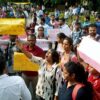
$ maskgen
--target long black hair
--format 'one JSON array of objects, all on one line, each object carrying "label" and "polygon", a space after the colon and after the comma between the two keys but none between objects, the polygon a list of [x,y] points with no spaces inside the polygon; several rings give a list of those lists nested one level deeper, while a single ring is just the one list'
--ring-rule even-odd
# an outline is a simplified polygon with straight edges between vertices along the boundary
[{"label": "long black hair", "polygon": [[60,57],[58,53],[55,49],[50,49],[51,51],[52,59],[53,63],[59,63],[60,58],[58,57]]},{"label": "long black hair", "polygon": [[65,39],[66,37],[66,35],[65,34],[61,32],[62,33],[58,33],[57,36],[58,37],[61,39]]},{"label": "long black hair", "polygon": [[64,66],[70,75],[75,74],[75,78],[76,82],[83,83],[83,84],[87,82],[87,79],[86,74],[84,68],[80,63],[76,63],[71,61],[72,62],[65,63],[65,65]]},{"label": "long black hair", "polygon": [[86,87],[86,91],[88,91],[91,95],[92,97],[93,86],[92,88],[91,82],[90,84],[87,80],[87,76],[85,71],[83,65],[78,62],[79,63],[76,63],[71,61],[69,62],[64,64],[64,66],[68,72],[69,74],[70,75],[75,74],[75,78],[76,82],[81,83],[83,83]]},{"label": "long black hair", "polygon": [[67,40],[71,48],[71,51],[74,51],[73,46],[73,40],[69,37],[65,36],[67,37],[63,40]]}]

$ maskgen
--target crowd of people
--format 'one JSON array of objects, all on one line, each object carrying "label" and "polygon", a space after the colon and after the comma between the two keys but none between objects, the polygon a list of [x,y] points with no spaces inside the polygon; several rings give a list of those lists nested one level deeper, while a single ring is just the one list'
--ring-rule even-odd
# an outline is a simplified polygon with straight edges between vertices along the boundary
[{"label": "crowd of people", "polygon": [[[80,17],[80,15],[76,14],[75,15],[75,19],[71,22],[71,26],[67,25],[68,18],[60,18],[60,13],[61,12],[56,9],[54,14],[50,14],[46,11],[42,10],[40,6],[34,7],[35,6],[23,7],[20,6],[16,7],[13,5],[9,5],[6,7],[0,7],[0,18],[24,18],[27,20],[27,24],[25,27],[25,31],[26,31],[25,35],[26,41],[19,39],[17,35],[9,35],[7,40],[3,40],[3,35],[0,36],[0,100],[99,100],[100,98],[99,94],[100,92],[100,71],[95,69],[95,66],[92,66],[79,57],[77,50],[77,48],[80,44],[83,38],[89,38],[95,41],[100,42],[100,14],[98,14],[95,17],[96,22],[92,23],[91,20],[90,15],[84,15],[83,13],[84,18],[84,22],[81,22]],[[24,71],[18,72],[14,71],[13,67],[14,63],[14,52],[21,52],[25,54],[31,62],[36,63],[40,66],[38,71]],[[56,41],[50,41],[48,46],[48,50],[45,51],[36,44],[37,40],[38,39],[42,39],[49,40],[48,29],[57,29],[66,30],[70,33],[59,32],[56,37]]]}]

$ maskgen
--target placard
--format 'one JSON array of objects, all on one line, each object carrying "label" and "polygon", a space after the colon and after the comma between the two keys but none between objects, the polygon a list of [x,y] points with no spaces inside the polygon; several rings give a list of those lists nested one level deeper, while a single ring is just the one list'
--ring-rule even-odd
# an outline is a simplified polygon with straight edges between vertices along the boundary
[{"label": "placard", "polygon": [[49,49],[49,45],[50,41],[45,39],[37,39],[36,45],[43,49],[45,51],[47,51]]},{"label": "placard", "polygon": [[0,18],[0,35],[24,35],[25,33],[25,19],[13,18],[2,18],[4,19]]},{"label": "placard", "polygon": [[57,41],[57,34],[62,33],[64,33],[66,36],[71,37],[71,29],[70,31],[69,27],[66,29],[58,29],[60,28],[54,29],[48,29],[47,31],[48,35],[48,39],[51,41]]},{"label": "placard", "polygon": [[77,48],[79,55],[85,62],[89,64],[93,67],[100,72],[100,43],[87,37],[85,38],[83,38],[83,39],[78,48]]},{"label": "placard", "polygon": [[14,65],[13,69],[16,71],[38,71],[39,67],[39,65],[33,62],[32,63],[30,59],[29,59],[22,53],[15,52],[14,55]]}]

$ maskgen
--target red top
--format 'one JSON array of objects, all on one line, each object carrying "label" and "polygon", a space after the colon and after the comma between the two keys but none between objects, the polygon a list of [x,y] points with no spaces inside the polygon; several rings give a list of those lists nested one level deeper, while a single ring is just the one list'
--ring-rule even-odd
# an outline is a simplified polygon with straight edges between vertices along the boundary
[{"label": "red top", "polygon": [[[29,46],[24,46],[24,48],[27,52],[28,51],[34,55],[40,57],[44,57],[44,51],[39,47],[35,45],[33,48],[34,49],[29,50]],[[37,76],[38,74],[38,72],[36,71],[24,71],[23,73],[28,76]]]},{"label": "red top", "polygon": [[91,82],[91,83],[96,91],[100,93],[100,76],[96,77],[95,77],[92,75],[91,74],[88,78],[88,81]]}]

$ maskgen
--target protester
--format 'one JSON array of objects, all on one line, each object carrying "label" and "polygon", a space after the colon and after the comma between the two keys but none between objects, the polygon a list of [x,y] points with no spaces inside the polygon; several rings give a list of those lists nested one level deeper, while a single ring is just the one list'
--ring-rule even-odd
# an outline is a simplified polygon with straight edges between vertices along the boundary
[{"label": "protester", "polygon": [[90,16],[88,15],[87,15],[84,17],[84,21],[82,25],[84,27],[85,26],[89,26],[91,24],[90,20]]},{"label": "protester", "polygon": [[[14,52],[18,51],[20,50],[16,47],[16,43],[15,42],[17,38],[17,35],[11,35],[7,37],[7,36],[5,37],[8,39],[4,40],[4,39],[0,41],[1,47],[2,48],[4,53],[5,53],[6,59],[6,63],[7,71],[9,75],[16,75],[16,73],[13,68],[13,56]],[[5,47],[4,48],[4,46],[5,46]]]},{"label": "protester", "polygon": [[31,95],[26,85],[25,84],[24,80],[22,78],[18,76],[8,76],[6,73],[6,61],[4,56],[2,52],[0,50],[0,100],[31,100]]},{"label": "protester", "polygon": [[92,86],[89,82],[88,84],[86,76],[83,66],[81,64],[73,62],[67,62],[69,63],[65,63],[63,69],[63,74],[64,80],[65,80],[63,85],[62,86],[59,91],[58,99],[61,100],[92,100],[92,90],[93,92],[92,87]]},{"label": "protester", "polygon": [[5,54],[6,52],[6,55],[7,67],[9,75],[15,75],[16,73],[13,68],[13,56],[15,51],[19,51],[20,50],[16,47],[16,43],[15,42],[17,38],[17,35],[10,35],[9,39],[10,37],[7,48]]},{"label": "protester", "polygon": [[40,68],[38,72],[39,76],[38,77],[38,82],[36,88],[37,100],[57,100],[58,95],[59,87],[61,83],[62,78],[61,73],[60,67],[59,69],[58,67],[59,59],[59,55],[56,51],[51,49],[50,51],[49,49],[45,56],[45,59],[43,59],[39,57],[37,57],[33,55],[25,50],[24,50],[20,44],[20,43],[17,42],[17,46],[21,49],[23,53],[35,63],[39,64]]},{"label": "protester", "polygon": [[72,39],[68,37],[66,37],[63,42],[63,47],[64,51],[61,56],[61,62],[60,60],[61,69],[65,63],[71,61],[77,62],[77,58],[75,53],[73,51],[73,46]]},{"label": "protester", "polygon": [[82,28],[81,36],[84,37],[82,36],[87,36],[88,34],[88,26],[84,26],[86,27],[82,27]]},{"label": "protester", "polygon": [[99,35],[95,32],[97,32],[97,26],[94,24],[90,24],[88,29],[89,31],[89,35],[87,35],[87,37],[97,41],[100,42],[100,35]]},{"label": "protester", "polygon": [[[36,56],[41,57],[45,58],[44,57],[44,52],[41,48],[36,45],[36,36],[33,34],[31,34],[27,36],[27,39],[28,45],[23,45],[20,41],[20,43],[23,47],[24,50],[29,52]],[[33,100],[37,99],[36,98],[35,89],[36,91],[36,86],[38,78],[38,72],[36,71],[26,71],[22,72],[22,77],[23,77],[25,81],[27,86],[28,86],[29,89],[31,83],[32,90],[31,88],[32,92],[32,96]]]},{"label": "protester", "polygon": [[58,35],[57,33],[57,47],[54,47],[58,49],[56,50],[61,53],[64,52],[63,47],[63,41],[66,37],[67,36],[63,33],[59,33]]},{"label": "protester", "polygon": [[55,12],[55,18],[59,18],[60,14],[60,11],[56,8],[54,12]]},{"label": "protester", "polygon": [[65,20],[68,21],[69,15],[69,10],[65,10],[64,15]]},{"label": "protester", "polygon": [[59,26],[58,20],[57,22],[55,19],[55,15],[52,14],[50,17],[50,26],[54,28],[58,28]]},{"label": "protester", "polygon": [[75,28],[72,32],[72,36],[71,37],[73,41],[73,44],[74,48],[78,45],[80,41],[82,36],[81,35],[81,24],[78,22],[75,23]]},{"label": "protester", "polygon": [[96,91],[99,93],[100,93],[100,73],[95,69],[91,66],[89,64],[89,74],[88,81],[91,82],[91,83]]},{"label": "protester", "polygon": [[38,33],[38,28],[42,26],[44,28],[44,32],[46,36],[47,34],[47,30],[49,27],[45,22],[45,18],[40,18],[40,22],[38,26],[37,24],[35,27],[35,33]]},{"label": "protester", "polygon": [[71,30],[67,24],[65,23],[65,19],[64,18],[60,18],[59,21],[59,28],[62,30],[67,30],[67,31],[66,35],[69,37],[71,36]]},{"label": "protester", "polygon": [[42,26],[38,28],[38,33],[36,35],[38,36],[35,38],[40,39],[46,39],[44,32],[44,28]]},{"label": "protester", "polygon": [[96,18],[96,23],[95,23],[97,26],[97,34],[99,34],[100,36],[100,14],[98,14]]},{"label": "protester", "polygon": [[45,12],[45,23],[48,25],[50,25],[50,17],[48,16],[48,12]]},{"label": "protester", "polygon": [[73,21],[72,22],[71,28],[74,32],[75,27],[75,23],[80,23],[81,25],[80,16],[79,15],[75,15],[75,17]]}]

